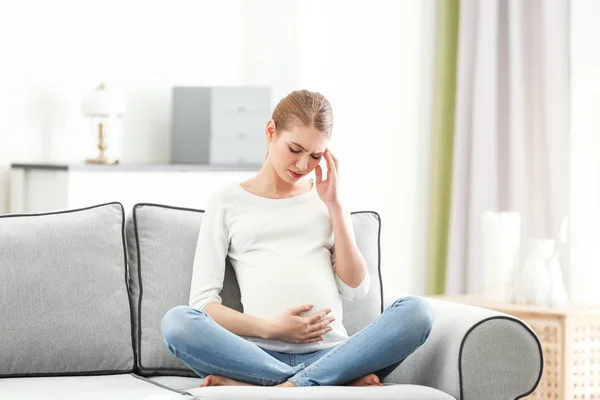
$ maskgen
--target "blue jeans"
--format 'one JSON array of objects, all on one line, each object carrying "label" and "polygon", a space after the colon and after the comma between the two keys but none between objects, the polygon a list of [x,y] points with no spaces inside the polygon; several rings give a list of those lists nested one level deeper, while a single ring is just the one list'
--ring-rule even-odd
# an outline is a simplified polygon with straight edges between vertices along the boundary
[{"label": "blue jeans", "polygon": [[203,378],[210,374],[220,375],[255,385],[271,386],[290,381],[297,386],[322,386],[341,385],[370,373],[375,373],[382,380],[389,374],[408,356],[426,341],[431,331],[435,314],[427,301],[419,297],[407,296],[397,300],[391,305],[372,323],[343,342],[333,347],[308,353],[296,354],[284,353],[263,349],[220,326],[206,312],[187,306],[177,306],[169,310],[164,316],[161,323],[163,341],[169,351],[191,368],[196,374]]}]

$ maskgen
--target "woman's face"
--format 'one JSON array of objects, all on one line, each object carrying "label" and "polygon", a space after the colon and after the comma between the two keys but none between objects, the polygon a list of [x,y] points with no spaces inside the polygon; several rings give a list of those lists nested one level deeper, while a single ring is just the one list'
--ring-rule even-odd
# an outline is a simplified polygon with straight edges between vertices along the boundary
[{"label": "woman's face", "polygon": [[315,169],[320,161],[329,141],[327,135],[314,128],[309,128],[301,126],[293,126],[288,130],[279,132],[274,135],[274,123],[271,119],[267,125],[267,139],[269,142],[269,152],[267,160],[270,160],[279,177],[285,181],[290,183],[294,183]]}]

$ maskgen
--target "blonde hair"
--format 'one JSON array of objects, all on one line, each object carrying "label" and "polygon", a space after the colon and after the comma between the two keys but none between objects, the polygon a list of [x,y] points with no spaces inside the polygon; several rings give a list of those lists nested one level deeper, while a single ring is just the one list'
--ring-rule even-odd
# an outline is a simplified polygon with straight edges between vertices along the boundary
[{"label": "blonde hair", "polygon": [[[306,90],[298,90],[292,92],[282,99],[280,101],[275,108],[272,115],[275,125],[275,133],[290,129],[293,126],[313,127],[327,135],[328,139],[331,135],[333,124],[333,116],[331,106],[329,102],[323,95],[318,92],[313,92]],[[268,156],[268,146],[267,151],[265,158]]]}]

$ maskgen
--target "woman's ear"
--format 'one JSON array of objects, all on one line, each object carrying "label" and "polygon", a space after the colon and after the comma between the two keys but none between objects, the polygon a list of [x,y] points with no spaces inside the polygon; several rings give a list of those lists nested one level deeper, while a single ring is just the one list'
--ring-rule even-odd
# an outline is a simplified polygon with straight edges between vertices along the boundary
[{"label": "woman's ear", "polygon": [[275,132],[275,123],[272,119],[268,121],[266,125],[266,133],[267,141],[269,142],[274,138]]}]

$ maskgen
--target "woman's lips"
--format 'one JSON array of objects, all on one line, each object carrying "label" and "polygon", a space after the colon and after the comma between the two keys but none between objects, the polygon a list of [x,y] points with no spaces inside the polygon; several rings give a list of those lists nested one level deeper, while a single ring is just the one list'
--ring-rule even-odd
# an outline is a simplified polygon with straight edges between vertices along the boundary
[{"label": "woman's lips", "polygon": [[290,170],[288,170],[288,171],[292,177],[296,178],[300,178],[305,174],[298,174]]}]

